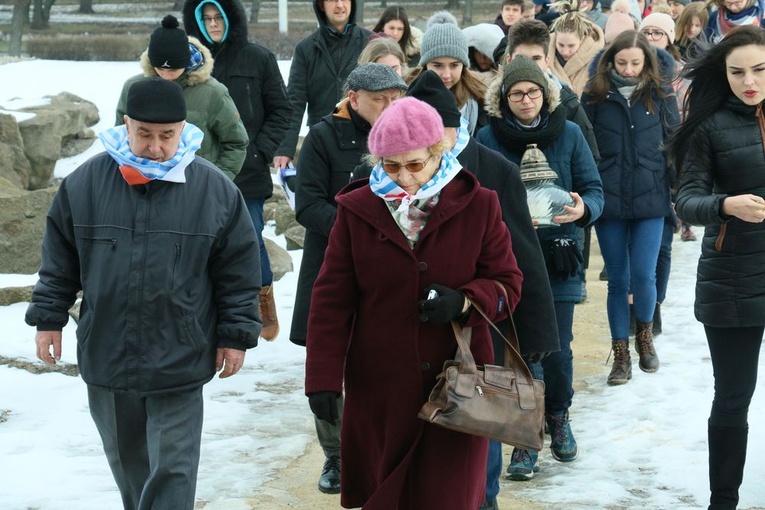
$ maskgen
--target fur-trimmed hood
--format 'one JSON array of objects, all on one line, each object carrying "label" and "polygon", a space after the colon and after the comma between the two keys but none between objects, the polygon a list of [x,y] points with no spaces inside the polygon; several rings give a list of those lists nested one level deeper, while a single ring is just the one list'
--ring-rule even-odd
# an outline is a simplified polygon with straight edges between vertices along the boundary
[{"label": "fur-trimmed hood", "polygon": [[[485,95],[484,104],[484,109],[490,117],[503,118],[503,113],[500,106],[503,96],[502,92],[503,74],[503,67],[500,67],[497,76],[488,88]],[[548,75],[548,73],[543,73],[548,83],[548,97],[546,99],[548,108],[548,112],[553,112],[560,104],[560,85],[554,82]]]},{"label": "fur-trimmed hood", "polygon": [[198,17],[196,11],[199,6],[207,3],[217,6],[226,19],[227,33],[223,43],[233,46],[244,46],[248,41],[247,15],[242,2],[238,0],[186,0],[182,9],[184,29],[188,35],[196,38],[205,46],[211,49],[219,45],[207,41],[202,29],[203,25],[201,21],[201,9]]},{"label": "fur-trimmed hood", "polygon": [[[212,76],[214,62],[210,50],[205,46],[196,38],[192,36],[188,36],[189,43],[193,45],[202,56],[203,62],[201,66],[191,71],[185,72],[178,79],[179,84],[185,87],[197,85],[207,82]],[[140,57],[140,65],[144,75],[147,77],[156,77],[158,75],[151,63],[149,59],[147,48]]]}]

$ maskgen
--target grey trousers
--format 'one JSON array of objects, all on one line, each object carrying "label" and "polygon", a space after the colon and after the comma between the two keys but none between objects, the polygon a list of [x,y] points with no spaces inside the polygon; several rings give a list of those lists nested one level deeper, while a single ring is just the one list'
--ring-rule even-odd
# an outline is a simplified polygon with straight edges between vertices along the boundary
[{"label": "grey trousers", "polygon": [[336,456],[340,456],[340,435],[343,410],[343,397],[341,396],[337,401],[339,419],[333,425],[324,420],[320,420],[314,416],[316,430],[318,440],[324,452],[325,457]]},{"label": "grey trousers", "polygon": [[193,510],[194,506],[203,417],[203,402],[202,387],[180,392],[144,397],[109,391],[88,385],[88,396],[91,415],[100,434],[107,459],[120,492],[125,510]]}]

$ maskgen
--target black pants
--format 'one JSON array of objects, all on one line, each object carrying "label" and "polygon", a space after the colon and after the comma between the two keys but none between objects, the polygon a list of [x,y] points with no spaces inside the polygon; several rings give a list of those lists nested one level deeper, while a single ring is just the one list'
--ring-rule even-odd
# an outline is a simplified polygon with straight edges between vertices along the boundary
[{"label": "black pants", "polygon": [[125,510],[192,510],[194,506],[203,417],[203,400],[202,387],[180,392],[142,397],[123,393],[115,393],[88,385],[88,395],[90,411],[102,440],[107,459],[120,492]]},{"label": "black pants", "polygon": [[714,397],[709,424],[718,427],[746,427],[749,406],[755,389],[758,371],[758,361],[764,326],[733,328],[724,328],[705,326],[707,340],[709,345],[714,374]]}]

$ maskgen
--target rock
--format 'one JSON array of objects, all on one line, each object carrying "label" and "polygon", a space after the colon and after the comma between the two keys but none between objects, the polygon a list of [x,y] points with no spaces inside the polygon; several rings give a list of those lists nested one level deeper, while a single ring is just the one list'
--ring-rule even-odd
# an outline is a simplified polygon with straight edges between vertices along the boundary
[{"label": "rock", "polygon": [[274,281],[278,281],[288,272],[292,272],[294,268],[292,259],[288,252],[279,246],[273,241],[271,239],[265,238],[264,240],[269,256],[272,271],[274,275]]},{"label": "rock", "polygon": [[95,104],[68,92],[63,92],[55,96],[45,96],[50,98],[50,104],[31,107],[22,110],[31,113],[35,113],[35,117],[20,122],[18,126],[24,143],[24,152],[31,165],[28,188],[34,190],[44,188],[50,185],[56,161],[62,157],[62,148],[67,147],[66,155],[73,156],[71,148],[72,144],[79,150],[90,146],[94,140],[93,131],[88,128],[99,121],[98,109]]},{"label": "rock", "polygon": [[22,189],[28,189],[31,166],[24,152],[24,143],[18,125],[14,116],[0,113],[0,177],[6,180],[16,187]]},{"label": "rock", "polygon": [[288,251],[297,250],[303,249],[304,245],[305,233],[306,232],[305,227],[298,225],[290,228],[285,231],[284,234],[286,241],[286,247]]},{"label": "rock", "polygon": [[295,213],[285,201],[284,203],[279,203],[274,210],[275,232],[276,235],[280,235],[290,228],[299,225],[295,217]]},{"label": "rock", "polygon": [[57,189],[51,188],[30,192],[25,192],[0,185],[0,274],[32,274],[38,272],[41,261],[41,248],[47,214]]},{"label": "rock", "polygon": [[28,302],[31,300],[31,296],[34,285],[22,287],[12,287],[0,288],[0,306],[6,306],[17,303],[24,302]]}]

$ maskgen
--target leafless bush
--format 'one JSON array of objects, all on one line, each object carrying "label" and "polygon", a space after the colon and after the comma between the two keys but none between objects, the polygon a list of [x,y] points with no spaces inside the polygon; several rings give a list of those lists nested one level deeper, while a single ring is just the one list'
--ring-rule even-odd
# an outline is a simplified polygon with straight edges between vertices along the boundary
[{"label": "leafless bush", "polygon": [[118,36],[102,35],[86,35],[64,35],[42,36],[29,39],[26,44],[27,52],[31,56],[42,59],[57,60],[98,61],[135,61],[148,46],[148,35],[132,35],[122,34]]}]

